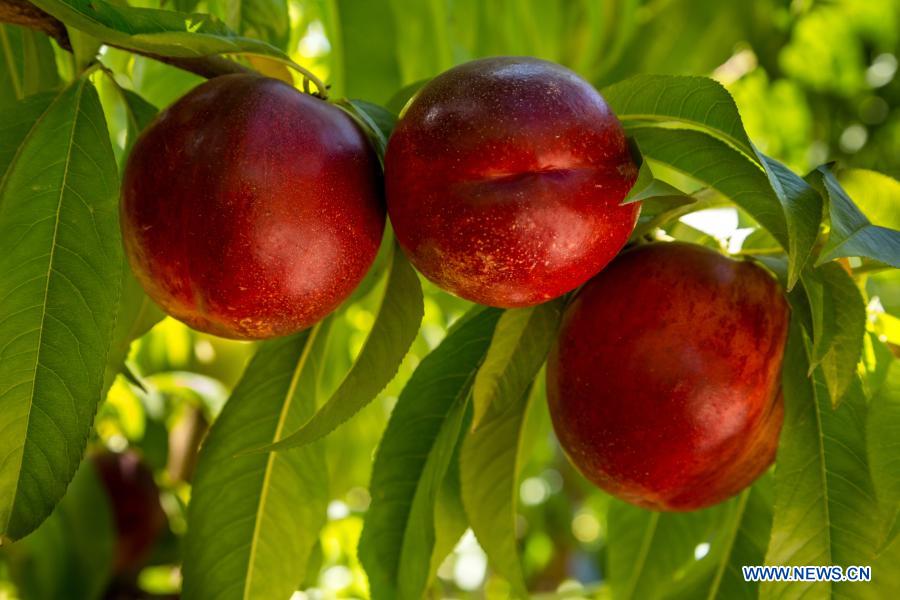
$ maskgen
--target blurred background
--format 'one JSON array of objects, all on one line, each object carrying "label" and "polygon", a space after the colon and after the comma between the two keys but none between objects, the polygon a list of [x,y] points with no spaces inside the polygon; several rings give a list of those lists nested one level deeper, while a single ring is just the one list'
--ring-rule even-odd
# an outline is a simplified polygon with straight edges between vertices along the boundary
[{"label": "blurred background", "polygon": [[[130,0],[131,5],[214,13],[246,34],[275,43],[332,86],[332,95],[366,99],[398,110],[397,91],[472,58],[501,54],[532,55],[570,66],[599,88],[638,73],[694,74],[715,77],[732,92],[751,138],[763,150],[802,174],[825,161],[836,161],[845,168],[866,167],[900,179],[900,80],[897,76],[900,27],[900,0],[756,0],[389,0],[260,0],[235,18],[233,0]],[[163,319],[131,347],[129,377],[118,376],[98,414],[90,452],[117,451],[133,458],[111,470],[159,496],[159,521],[146,550],[116,547],[110,526],[112,501],[92,473],[80,473],[59,509],[34,535],[0,552],[0,599],[82,597],[102,593],[109,578],[101,566],[114,554],[118,581],[106,597],[176,597],[179,590],[179,540],[186,528],[185,511],[197,446],[234,386],[255,346],[195,333],[176,321]],[[545,404],[540,397],[529,417],[533,447],[521,483],[518,534],[530,589],[552,592],[601,588],[610,500],[575,473],[560,452],[551,430]],[[469,305],[426,285],[425,316],[421,332],[400,372],[378,400],[327,439],[332,480],[329,520],[316,553],[317,566],[293,599],[366,597],[366,580],[354,553],[369,499],[367,489],[373,452],[397,395],[420,359],[439,343],[450,325]],[[121,83],[162,108],[201,81],[197,77],[153,61],[112,49],[101,49],[102,61]],[[434,598],[504,598],[506,585],[492,574],[473,535],[467,534],[439,569]],[[379,293],[377,285],[356,302],[341,309],[334,319],[324,393],[335,387],[360,348],[373,321]],[[673,227],[736,252],[747,232],[745,218],[730,208],[687,215]],[[114,146],[121,157],[128,127],[121,100],[106,78],[96,78],[107,113]],[[873,276],[868,283],[870,304],[900,315],[900,284],[895,271]],[[899,321],[886,314],[874,327],[896,340]],[[1,25],[8,48],[28,42],[19,29]],[[877,214],[883,225],[900,228],[900,214]],[[865,211],[878,212],[881,205],[858,190]],[[62,73],[72,69],[68,57],[54,49]],[[155,308],[146,306],[148,323],[154,322]],[[704,556],[703,544],[694,549],[695,559]]]}]

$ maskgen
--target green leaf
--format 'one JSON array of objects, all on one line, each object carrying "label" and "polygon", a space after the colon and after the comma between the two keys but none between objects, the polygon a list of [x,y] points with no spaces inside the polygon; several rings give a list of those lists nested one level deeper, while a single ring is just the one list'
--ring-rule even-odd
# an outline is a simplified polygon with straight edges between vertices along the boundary
[{"label": "green leaf", "polygon": [[[122,371],[128,378],[129,372],[125,364],[132,342],[145,334],[157,323],[165,317],[165,313],[150,300],[133,274],[126,258],[123,256],[121,291],[115,329],[113,333],[107,363],[103,397],[105,397],[117,374]],[[140,132],[156,116],[156,108],[134,92],[118,88],[121,92],[127,116],[126,156]]]},{"label": "green leaf", "polygon": [[778,161],[758,152],[757,154],[763,164],[772,187],[783,208],[788,237],[788,289],[793,288],[800,276],[802,270],[808,260],[817,239],[822,218],[822,196],[803,179]]},{"label": "green leaf", "polygon": [[225,22],[231,29],[251,38],[255,38],[268,42],[281,49],[285,49],[290,37],[290,18],[286,0],[228,0],[225,7],[226,13]]},{"label": "green leaf", "polygon": [[886,263],[896,268],[900,268],[900,231],[872,224],[854,203],[830,170],[826,167],[821,167],[811,174],[811,179],[817,184],[823,185],[828,197],[831,228],[830,236],[817,261],[817,265],[843,257],[866,257]]},{"label": "green leaf", "polygon": [[416,337],[424,312],[423,296],[418,277],[403,253],[395,249],[388,275],[383,298],[372,328],[355,362],[337,389],[315,415],[298,429],[265,448],[267,450],[283,450],[304,445],[322,438],[345,422],[367,405],[378,395],[396,374],[402,361]]},{"label": "green leaf", "polygon": [[632,239],[639,238],[652,232],[657,228],[662,228],[683,216],[701,210],[729,205],[728,201],[722,196],[716,192],[707,188],[696,192],[692,195],[687,195],[681,192],[677,195],[655,195],[642,200],[642,204],[637,226],[632,233]]},{"label": "green leaf", "polygon": [[404,86],[399,90],[386,102],[385,107],[394,114],[401,115],[403,111],[409,102],[421,88],[425,86],[432,78],[425,78]]},{"label": "green leaf", "polygon": [[51,42],[47,36],[32,30],[10,25],[0,24],[0,106],[42,92],[56,90],[61,86]]},{"label": "green leaf", "polygon": [[851,276],[839,264],[827,264],[813,270],[807,270],[802,276],[803,287],[811,309],[813,347],[811,357],[811,368],[820,367],[825,379],[832,402],[837,407],[856,375],[866,331],[866,312],[864,299]]},{"label": "green leaf", "polygon": [[275,453],[234,456],[248,444],[261,445],[278,439],[284,430],[296,428],[312,414],[316,407],[317,383],[324,356],[330,318],[299,334],[262,343],[209,433],[201,449],[188,510],[188,529],[184,549],[184,598],[288,598],[304,578],[304,571],[325,520],[329,498],[327,464],[321,443]]},{"label": "green leaf", "polygon": [[30,535],[14,545],[14,551],[24,553],[24,560],[16,562],[21,570],[13,569],[14,577],[26,598],[81,598],[88,600],[101,598],[106,588],[114,560],[116,533],[108,496],[91,462],[84,461],[71,482],[65,496],[48,519]]},{"label": "green leaf", "polygon": [[51,102],[56,98],[56,94],[46,93],[31,96],[3,107],[2,116],[0,120],[0,181],[2,181],[10,164],[35,123],[47,109]]},{"label": "green leaf", "polygon": [[264,42],[236,34],[212,15],[181,13],[173,11],[115,5],[101,0],[34,0],[34,4],[67,25],[85,32],[107,43],[127,49],[175,57],[196,57],[230,53],[267,56],[288,64],[293,63],[282,51]]},{"label": "green leaf", "polygon": [[429,574],[437,572],[445,558],[452,552],[469,525],[462,498],[460,475],[460,458],[461,444],[467,429],[464,421],[456,447],[443,482],[440,487],[436,501],[434,522],[435,532],[434,548],[429,569]]},{"label": "green leaf", "polygon": [[[817,373],[815,380],[808,378],[809,364],[802,332],[795,321],[791,328],[783,366],[783,392],[785,404],[785,418],[776,460],[775,479],[776,491],[771,539],[766,557],[767,565],[871,565],[879,535],[878,510],[869,473],[865,437],[866,405],[857,379],[840,407],[832,410],[826,387]],[[817,582],[762,583],[760,598],[840,597],[864,591],[856,584]],[[879,573],[873,571],[873,578],[878,579]]]},{"label": "green leaf", "polygon": [[62,496],[80,461],[102,391],[104,373],[120,290],[122,255],[117,210],[118,177],[116,167],[97,93],[85,77],[66,87],[36,120],[20,144],[0,186],[0,406],[0,534],[16,539],[33,530],[50,512]]},{"label": "green leaf", "polygon": [[749,157],[755,157],[752,145],[744,129],[736,104],[727,90],[715,80],[703,77],[659,75],[638,75],[602,89],[602,94],[622,122],[644,122],[657,123],[674,122],[698,128],[726,142]]},{"label": "green leaf", "polygon": [[837,175],[840,184],[857,206],[871,222],[894,229],[900,229],[900,181],[881,173],[864,169],[843,169]]},{"label": "green leaf", "polygon": [[133,274],[126,260],[123,260],[120,297],[116,323],[107,360],[103,397],[104,399],[116,376],[121,372],[128,378],[129,374],[125,364],[133,341],[144,335],[157,323],[165,317],[165,313],[155,305],[145,293]]},{"label": "green leaf", "polygon": [[663,513],[644,510],[615,499],[611,505],[608,517],[608,580],[616,599],[627,600],[659,597],[686,576],[687,569],[696,563],[695,550],[699,544],[708,542],[727,514],[725,504],[710,509],[686,513]]},{"label": "green leaf", "polygon": [[[488,404],[478,429],[468,434],[464,440],[460,461],[463,503],[473,531],[485,551],[492,566],[499,574],[508,580],[517,596],[529,597],[519,558],[515,533],[518,480],[523,464],[523,449],[526,415],[532,396],[528,389],[534,377],[533,372],[528,382],[517,398],[505,397],[503,401]],[[504,324],[502,316],[494,334],[495,342],[500,328]],[[485,364],[490,358],[490,349]],[[546,351],[541,356],[541,363]]]},{"label": "green leaf", "polygon": [[647,161],[642,161],[640,165],[637,179],[621,203],[628,204],[653,198],[684,198],[688,196],[685,193],[671,185],[661,180],[655,178]]},{"label": "green leaf", "polygon": [[879,550],[888,547],[900,531],[900,454],[897,450],[900,437],[900,361],[895,360],[890,363],[887,378],[877,394],[871,399],[867,427],[867,438],[869,463],[876,494],[884,517],[883,538],[878,546]]},{"label": "green leaf", "polygon": [[396,121],[396,117],[385,109],[375,104],[359,100],[342,100],[336,104],[348,113],[366,133],[382,164],[384,159],[388,141]]},{"label": "green leaf", "polygon": [[393,14],[389,7],[377,2],[360,2],[356,0],[332,0],[327,3],[323,21],[331,46],[332,82],[335,95],[366,99],[383,105],[402,85],[398,55],[393,44],[383,41],[396,39],[396,27]]},{"label": "green leaf", "polygon": [[476,375],[473,391],[473,429],[477,429],[481,421],[493,406],[501,413],[509,406],[519,405],[545,360],[558,331],[563,304],[561,298],[547,303],[531,307],[507,310],[501,316],[495,329],[492,341],[483,364]]},{"label": "green leaf", "polygon": [[751,487],[743,491],[732,501],[728,503],[727,513],[720,524],[707,556],[701,559],[704,568],[693,568],[694,577],[687,580],[683,586],[679,585],[674,593],[665,595],[668,600],[683,598],[687,599],[704,598],[708,600],[757,599],[759,583],[744,581],[741,567],[747,565],[762,565],[769,540],[772,520],[773,480],[768,474],[762,477]]},{"label": "green leaf", "polygon": [[140,133],[155,117],[158,111],[156,107],[138,94],[130,90],[119,88],[126,111],[127,133],[125,148],[125,156],[127,156]]},{"label": "green leaf", "polygon": [[501,311],[476,307],[452,328],[443,342],[422,361],[400,395],[376,454],[370,490],[372,501],[367,514],[359,546],[359,555],[368,575],[373,600],[421,598],[432,574],[430,570],[435,547],[435,504],[440,486],[446,474],[461,429],[476,372],[485,355]]},{"label": "green leaf", "polygon": [[[750,598],[758,598],[758,585],[744,581],[741,569],[744,565],[763,565],[772,523],[772,493],[762,491],[760,482],[742,493],[728,522],[726,551],[722,552],[716,566],[714,578],[710,586],[706,597],[711,600],[715,599],[730,600],[743,597]],[[768,487],[772,487],[769,480]]]},{"label": "green leaf", "polygon": [[80,71],[88,67],[95,60],[102,45],[100,40],[75,28],[69,28],[68,31],[69,40],[72,47],[73,54],[75,61],[76,70]]},{"label": "green leaf", "polygon": [[698,131],[640,127],[629,131],[637,141],[644,157],[667,165],[702,182],[728,198],[748,213],[774,236],[783,247],[789,248],[789,236],[782,207],[762,169],[728,144]]}]

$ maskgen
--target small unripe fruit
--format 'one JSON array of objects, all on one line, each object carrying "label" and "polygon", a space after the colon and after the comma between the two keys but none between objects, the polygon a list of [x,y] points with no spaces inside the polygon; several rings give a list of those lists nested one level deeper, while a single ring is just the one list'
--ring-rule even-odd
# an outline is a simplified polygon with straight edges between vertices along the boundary
[{"label": "small unripe fruit", "polygon": [[123,453],[103,452],[90,457],[101,482],[107,493],[117,534],[117,540],[113,573],[120,574],[135,571],[142,566],[154,544],[166,527],[167,519],[160,502],[159,491],[151,471],[133,451]]},{"label": "small unripe fruit", "polygon": [[681,243],[658,243],[625,252],[580,291],[565,313],[560,335],[548,361],[547,392],[553,424],[562,447],[579,470],[602,489],[626,501],[649,509],[679,511],[703,508],[722,501],[749,485],[773,463],[783,416],[780,375],[788,324],[788,308],[778,284],[770,274],[752,262],[732,260],[704,247]]},{"label": "small unripe fruit", "polygon": [[199,86],[161,113],[140,137],[130,155],[124,175],[121,218],[126,251],[133,270],[150,297],[174,317],[199,330],[230,338],[258,339],[289,334],[311,325],[335,309],[360,282],[374,259],[383,233],[385,214],[379,163],[363,132],[343,110],[273,79],[241,74],[217,77]]},{"label": "small unripe fruit", "polygon": [[433,79],[418,92],[398,123],[388,144],[385,165],[388,211],[398,241],[418,270],[439,286],[466,299],[493,306],[516,307],[539,304],[576,288],[602,269],[626,243],[639,214],[639,204],[619,205],[635,181],[637,171],[621,126],[598,92],[574,73],[558,65],[533,58],[498,57],[479,60],[458,66]]}]

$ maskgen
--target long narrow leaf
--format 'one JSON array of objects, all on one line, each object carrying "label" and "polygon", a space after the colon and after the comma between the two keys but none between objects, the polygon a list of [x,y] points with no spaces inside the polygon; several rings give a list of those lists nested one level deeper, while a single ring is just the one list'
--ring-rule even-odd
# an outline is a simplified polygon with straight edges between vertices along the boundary
[{"label": "long narrow leaf", "polygon": [[359,555],[368,575],[373,600],[420,598],[430,578],[435,541],[434,508],[440,485],[446,474],[464,418],[466,406],[476,372],[484,357],[501,310],[479,308],[457,323],[439,347],[423,360],[402,392],[376,454],[370,490],[372,499],[360,541]]},{"label": "long narrow leaf", "polygon": [[328,500],[328,476],[323,445],[314,444],[277,453],[234,456],[248,443],[262,444],[277,439],[283,430],[302,424],[315,410],[318,376],[330,321],[325,321],[306,331],[262,344],[204,442],[197,467],[188,514],[188,531],[184,546],[184,598],[288,598],[303,578],[304,570],[325,520]]},{"label": "long narrow leaf", "polygon": [[33,124],[13,155],[0,189],[0,535],[18,539],[33,530],[60,500],[82,457],[102,389],[104,373],[119,295],[122,259],[117,213],[117,170],[98,96],[87,78],[80,78],[59,94]]}]

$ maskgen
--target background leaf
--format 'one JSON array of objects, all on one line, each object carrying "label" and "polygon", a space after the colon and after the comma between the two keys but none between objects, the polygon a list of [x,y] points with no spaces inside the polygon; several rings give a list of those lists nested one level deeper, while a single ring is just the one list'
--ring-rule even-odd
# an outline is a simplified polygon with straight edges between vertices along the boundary
[{"label": "background leaf", "polygon": [[228,0],[225,4],[225,23],[233,30],[239,32],[245,36],[267,42],[283,50],[286,46],[290,36],[290,21],[287,0]]},{"label": "background leaf", "polygon": [[65,89],[44,111],[21,142],[0,186],[0,316],[0,451],[0,534],[16,539],[28,533],[42,521],[61,498],[82,457],[102,389],[104,371],[119,298],[122,256],[116,206],[118,183],[116,167],[97,93],[84,77]]},{"label": "background leaf", "polygon": [[[117,534],[108,497],[92,463],[84,461],[74,477],[65,496],[48,519],[33,532],[11,548],[14,558],[14,575],[28,598],[52,598],[75,597],[89,600],[101,598],[110,577],[116,548]],[[47,561],[46,557],[55,557],[53,562]]]},{"label": "background leaf", "polygon": [[395,39],[396,33],[393,15],[388,6],[373,2],[358,2],[354,0],[333,0],[327,4],[328,8],[324,16],[325,27],[334,49],[331,59],[333,69],[331,81],[335,95],[362,98],[382,105],[388,101],[397,89],[401,88],[401,77],[397,53],[391,45],[381,43],[382,39]]},{"label": "background leaf", "polygon": [[262,343],[204,442],[196,472],[188,515],[189,527],[185,542],[184,567],[184,598],[288,598],[304,576],[304,570],[325,520],[328,501],[328,475],[323,448],[320,443],[275,453],[234,456],[248,444],[262,445],[276,440],[285,429],[296,428],[315,411],[318,378],[330,319],[304,332]]}]

